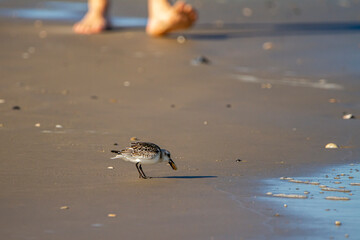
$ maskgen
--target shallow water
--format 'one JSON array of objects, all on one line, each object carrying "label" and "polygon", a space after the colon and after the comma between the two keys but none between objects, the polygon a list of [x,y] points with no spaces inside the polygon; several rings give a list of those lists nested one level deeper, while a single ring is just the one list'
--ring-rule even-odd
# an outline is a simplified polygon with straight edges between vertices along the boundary
[{"label": "shallow water", "polygon": [[[23,19],[36,20],[48,20],[55,21],[72,22],[80,20],[87,10],[87,3],[52,1],[48,1],[40,4],[32,8],[0,8],[0,17],[11,18]],[[111,16],[110,20],[112,27],[145,27],[147,22],[146,18],[127,17]]]},{"label": "shallow water", "polygon": [[[276,179],[269,179],[264,181],[267,186],[263,196],[257,199],[270,202],[280,216],[288,216],[295,217],[295,220],[302,219],[293,223],[289,222],[290,228],[304,229],[304,235],[310,236],[313,234],[318,237],[319,235],[326,239],[335,238],[335,239],[348,237],[355,240],[360,234],[359,222],[360,220],[360,186],[354,186],[349,183],[360,183],[360,163],[330,167],[311,177],[297,177],[293,179],[302,181],[304,183],[295,183],[288,180]],[[289,194],[306,195],[308,199],[299,199],[279,197],[264,194],[267,192],[274,194]],[[345,192],[325,191],[321,189],[322,185],[332,188],[349,190],[352,192]],[[348,198],[351,200],[327,200],[325,198],[331,196]],[[306,182],[317,182],[321,185],[312,185]],[[341,226],[335,225],[335,221],[341,221]]]}]

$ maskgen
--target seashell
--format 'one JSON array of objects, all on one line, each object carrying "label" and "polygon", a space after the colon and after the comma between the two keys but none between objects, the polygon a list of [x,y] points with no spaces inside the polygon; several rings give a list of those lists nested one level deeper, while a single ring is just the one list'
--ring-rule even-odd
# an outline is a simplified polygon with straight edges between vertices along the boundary
[{"label": "seashell", "polygon": [[325,147],[325,148],[330,149],[334,149],[338,148],[338,145],[334,143],[328,143]]},{"label": "seashell", "polygon": [[355,119],[355,116],[352,114],[343,113],[345,114],[342,116],[342,119],[346,120],[351,119]]},{"label": "seashell", "polygon": [[342,223],[339,221],[335,221],[335,225],[340,226]]}]

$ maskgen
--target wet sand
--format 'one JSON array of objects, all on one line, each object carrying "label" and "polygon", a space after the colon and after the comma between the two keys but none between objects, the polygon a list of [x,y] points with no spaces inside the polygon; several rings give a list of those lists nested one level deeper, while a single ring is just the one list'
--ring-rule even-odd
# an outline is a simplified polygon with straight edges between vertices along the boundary
[{"label": "wet sand", "polygon": [[[0,154],[0,210],[1,236],[7,239],[213,239],[274,239],[304,236],[304,229],[288,227],[274,220],[272,205],[257,201],[257,196],[264,195],[262,179],[315,173],[318,169],[333,164],[359,162],[360,127],[359,81],[360,33],[351,27],[353,9],[335,5],[331,11],[341,10],[338,18],[332,20],[343,23],[342,28],[330,28],[324,32],[320,26],[310,31],[303,28],[288,29],[285,10],[279,12],[280,19],[275,28],[268,25],[259,27],[249,24],[267,20],[256,15],[251,18],[228,14],[203,15],[197,27],[183,34],[187,40],[183,45],[177,42],[178,33],[163,39],[149,39],[141,28],[118,29],[95,36],[82,36],[74,35],[68,22],[35,21],[18,18],[1,18],[0,45],[1,86],[0,91]],[[144,166],[145,173],[154,178],[147,180],[139,179],[134,165],[126,162],[110,160],[112,149],[120,149],[129,144],[131,136],[156,143],[170,151],[179,170],[174,172],[168,165]],[[239,6],[234,3],[224,4],[213,2],[208,5],[198,5],[202,13]],[[130,15],[142,18],[144,9],[134,7],[138,2],[128,3]],[[192,65],[191,60],[203,55],[210,60],[209,64]],[[342,120],[343,111],[354,114],[358,119]],[[342,148],[329,150],[323,147],[331,141]],[[2,8],[15,7],[6,1],[1,3]],[[282,216],[289,222],[294,220],[293,215]],[[112,10],[122,16],[118,5]],[[256,4],[250,9],[262,9]],[[320,14],[319,21],[327,20]]]}]

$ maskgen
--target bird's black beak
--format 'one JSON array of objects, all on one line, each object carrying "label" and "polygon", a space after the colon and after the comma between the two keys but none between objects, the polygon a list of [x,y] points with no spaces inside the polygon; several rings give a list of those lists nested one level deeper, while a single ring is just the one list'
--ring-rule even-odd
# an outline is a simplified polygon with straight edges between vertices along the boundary
[{"label": "bird's black beak", "polygon": [[173,170],[177,170],[177,166],[176,165],[172,160],[171,158],[169,161],[169,163]]}]

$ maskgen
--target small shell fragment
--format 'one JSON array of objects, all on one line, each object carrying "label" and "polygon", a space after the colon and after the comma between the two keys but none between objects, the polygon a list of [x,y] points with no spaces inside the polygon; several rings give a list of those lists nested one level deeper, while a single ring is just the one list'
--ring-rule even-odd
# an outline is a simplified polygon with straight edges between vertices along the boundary
[{"label": "small shell fragment", "polygon": [[332,196],[328,196],[324,198],[327,200],[334,200],[347,201],[351,199],[347,197],[342,197]]},{"label": "small shell fragment", "polygon": [[40,127],[42,125],[40,123],[36,123],[35,126],[36,127]]},{"label": "small shell fragment", "polygon": [[325,148],[330,149],[334,149],[338,148],[338,145],[334,143],[328,143],[325,147]]},{"label": "small shell fragment", "polygon": [[140,140],[136,137],[132,137],[131,136],[130,141],[137,141]]},{"label": "small shell fragment", "polygon": [[61,210],[65,210],[69,209],[69,206],[61,206],[60,208]]},{"label": "small shell fragment", "polygon": [[266,195],[272,195],[274,193],[270,192],[267,192]]},{"label": "small shell fragment", "polygon": [[343,224],[339,221],[335,221],[335,225],[339,226]]},{"label": "small shell fragment", "polygon": [[185,43],[186,41],[186,40],[185,36],[181,35],[177,37],[177,42],[181,44]]},{"label": "small shell fragment", "polygon": [[253,12],[254,11],[250,8],[246,7],[242,9],[242,13],[245,17],[249,17],[252,16]]},{"label": "small shell fragment", "polygon": [[262,46],[264,50],[271,50],[273,47],[273,43],[271,42],[265,42]]},{"label": "small shell fragment", "polygon": [[342,118],[342,119],[346,120],[350,119],[354,119],[356,117],[352,114],[344,114]]},{"label": "small shell fragment", "polygon": [[4,99],[0,99],[0,104],[6,103],[5,102],[5,100]]},{"label": "small shell fragment", "polygon": [[59,124],[58,124],[54,127],[61,129],[59,128],[63,128],[63,126]]},{"label": "small shell fragment", "polygon": [[109,213],[107,216],[111,218],[117,217],[116,216],[116,214],[112,213]]},{"label": "small shell fragment", "polygon": [[108,165],[107,169],[111,170],[115,168],[113,166],[109,166]]}]

